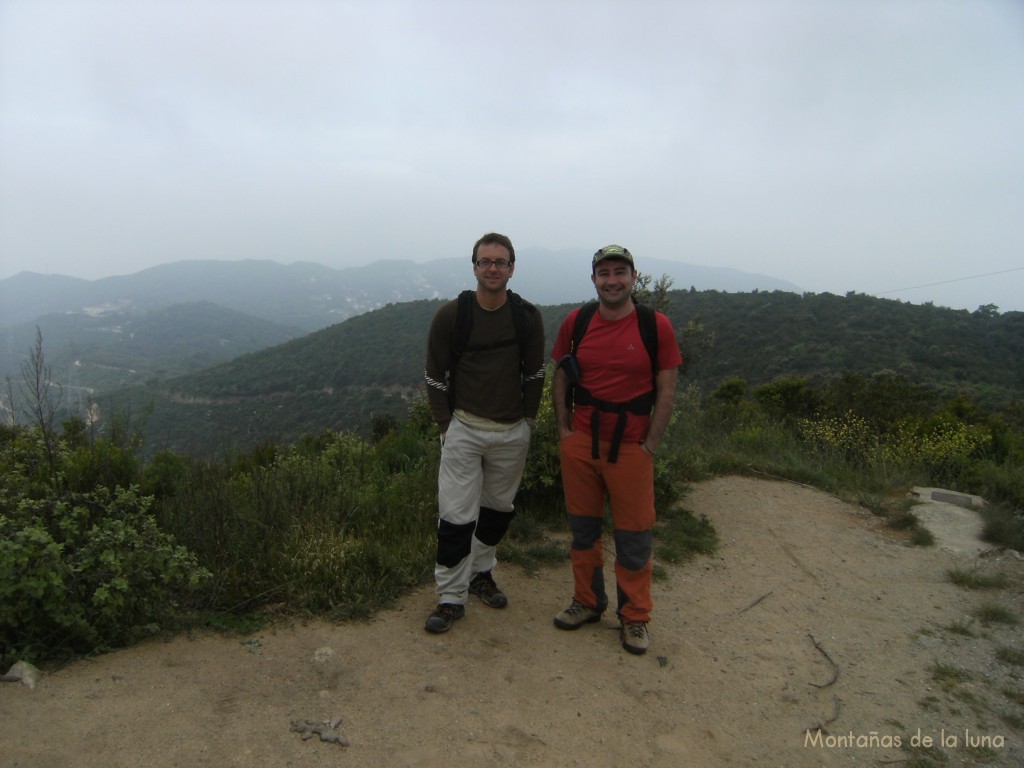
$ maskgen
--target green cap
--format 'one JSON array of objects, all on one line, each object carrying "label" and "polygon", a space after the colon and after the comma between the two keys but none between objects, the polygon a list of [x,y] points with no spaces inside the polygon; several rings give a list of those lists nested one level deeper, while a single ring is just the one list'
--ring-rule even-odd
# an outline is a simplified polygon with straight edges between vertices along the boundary
[{"label": "green cap", "polygon": [[596,268],[597,264],[602,261],[608,259],[615,259],[623,261],[629,264],[631,268],[635,269],[633,258],[628,249],[622,246],[613,244],[605,247],[599,250],[593,255],[592,268]]}]

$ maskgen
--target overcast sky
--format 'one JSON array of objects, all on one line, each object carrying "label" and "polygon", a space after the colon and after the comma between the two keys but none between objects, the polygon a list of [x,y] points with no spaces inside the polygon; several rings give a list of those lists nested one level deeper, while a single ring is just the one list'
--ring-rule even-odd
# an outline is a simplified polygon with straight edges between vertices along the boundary
[{"label": "overcast sky", "polygon": [[857,292],[973,310],[983,304],[1024,311],[1024,3],[1020,0],[705,0],[550,0],[489,3],[472,0],[64,0],[0,0],[0,279],[25,270],[94,279],[185,259],[313,261],[340,268],[392,257],[421,261],[464,255],[483,231],[505,231],[519,248],[592,249],[617,241],[632,249],[642,272],[645,255],[772,275],[812,292]]}]

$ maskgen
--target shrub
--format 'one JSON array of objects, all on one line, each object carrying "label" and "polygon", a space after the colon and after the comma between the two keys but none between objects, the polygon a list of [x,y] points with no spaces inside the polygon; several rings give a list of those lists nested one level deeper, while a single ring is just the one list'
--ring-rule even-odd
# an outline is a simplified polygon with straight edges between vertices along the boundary
[{"label": "shrub", "polygon": [[812,450],[825,456],[831,461],[848,463],[863,466],[871,466],[879,452],[879,436],[866,420],[850,411],[840,416],[830,416],[802,419],[798,421],[799,434]]},{"label": "shrub", "polygon": [[938,418],[927,424],[922,424],[906,420],[897,423],[892,433],[880,446],[880,460],[896,467],[920,466],[926,471],[934,484],[948,484],[958,487],[960,478],[974,455],[988,446],[989,436],[984,428],[968,425],[950,418]]},{"label": "shrub", "polygon": [[551,397],[553,370],[549,369],[542,398],[517,500],[517,507],[528,508],[533,515],[553,522],[560,519],[564,511],[564,500],[560,474],[559,437]]},{"label": "shrub", "polygon": [[329,611],[335,615],[362,615],[394,598],[401,590],[428,577],[433,565],[432,535],[436,528],[436,478],[439,447],[436,438],[420,435],[417,428],[403,427],[372,444],[352,434],[327,432],[291,447],[259,448],[259,457],[239,456],[228,464],[194,462],[175,493],[159,500],[159,520],[164,527],[197,553],[200,562],[215,574],[203,606],[212,610],[234,612],[258,609],[271,602],[285,602],[291,610],[303,612]]},{"label": "shrub", "polygon": [[198,566],[193,555],[160,530],[148,510],[151,500],[133,489],[103,490],[51,499],[22,499],[14,505],[4,497],[0,514],[0,653],[5,661],[17,659],[33,660],[56,651],[67,653],[88,653],[130,643],[155,632],[177,615],[180,598],[197,588],[208,574]]},{"label": "shrub", "polygon": [[990,502],[1024,510],[1024,462],[1017,460],[1008,460],[1003,463],[997,463],[988,458],[974,463],[969,472],[969,482],[972,492],[982,496]]},{"label": "shrub", "polygon": [[806,379],[800,377],[784,376],[755,388],[753,392],[754,399],[766,414],[779,421],[789,422],[809,417],[819,408],[819,397],[810,387]]},{"label": "shrub", "polygon": [[68,491],[84,493],[98,487],[104,487],[112,490],[119,486],[128,487],[137,479],[139,470],[138,461],[132,450],[117,445],[111,441],[99,439],[73,448],[63,462],[65,482]]}]

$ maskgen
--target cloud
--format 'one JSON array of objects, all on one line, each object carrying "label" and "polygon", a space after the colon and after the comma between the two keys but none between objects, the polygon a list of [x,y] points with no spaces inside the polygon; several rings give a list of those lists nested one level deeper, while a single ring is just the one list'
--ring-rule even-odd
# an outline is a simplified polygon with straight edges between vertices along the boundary
[{"label": "cloud", "polygon": [[393,257],[436,258],[462,252],[483,230],[505,230],[519,243],[556,249],[626,241],[634,252],[770,274],[818,292],[875,292],[1002,271],[1003,279],[968,280],[902,299],[1024,309],[1020,280],[1024,237],[1016,221],[1024,202],[1024,150],[1016,134],[1024,119],[1024,6],[1014,2],[666,2],[528,2],[500,5],[444,0],[437,2],[217,1],[81,2],[0,0],[0,279],[25,268],[95,278],[181,258],[264,258],[320,261],[335,267]]}]

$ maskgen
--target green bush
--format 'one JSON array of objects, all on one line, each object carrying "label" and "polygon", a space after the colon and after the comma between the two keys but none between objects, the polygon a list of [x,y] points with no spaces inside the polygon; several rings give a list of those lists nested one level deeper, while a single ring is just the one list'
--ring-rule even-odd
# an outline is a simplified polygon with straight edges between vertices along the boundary
[{"label": "green bush", "polygon": [[546,382],[516,503],[517,509],[525,510],[538,519],[542,519],[551,524],[562,522],[565,511],[563,491],[561,481],[559,451],[559,434],[555,419],[551,398],[553,375],[553,366],[550,366]]},{"label": "green bush", "polygon": [[76,447],[69,451],[64,461],[64,478],[66,488],[73,492],[83,493],[99,487],[114,489],[118,487],[127,487],[138,481],[139,463],[133,451],[106,440],[96,440],[90,443]]},{"label": "green bush", "polygon": [[[180,619],[183,600],[202,608],[209,622],[251,617],[265,607],[340,617],[367,616],[412,586],[430,580],[434,562],[439,444],[425,396],[411,402],[404,423],[378,417],[371,438],[325,430],[284,446],[269,441],[244,454],[201,461],[161,451],[142,467],[134,456],[138,446],[127,431],[91,441],[83,424],[72,423],[60,440],[31,428],[0,428],[0,654],[4,660],[88,652],[129,642]],[[709,521],[684,511],[683,483],[736,472],[790,479],[825,489],[882,514],[911,486],[947,483],[997,503],[986,509],[989,537],[1005,545],[1024,549],[1023,439],[1012,418],[992,418],[963,397],[946,404],[893,375],[871,377],[845,377],[814,391],[803,379],[780,379],[749,392],[744,379],[728,379],[707,399],[692,383],[679,387],[670,424],[655,461],[658,560],[680,563],[693,552],[712,552],[717,539]],[[548,532],[565,529],[558,442],[548,379],[516,505],[519,513],[500,557],[530,568],[566,560],[567,546]]]},{"label": "green bush", "polygon": [[429,577],[433,564],[433,535],[436,528],[436,482],[439,447],[436,437],[421,435],[418,422],[413,422],[370,443],[352,434],[326,432],[290,447],[259,448],[259,456],[239,456],[228,462],[195,462],[187,467],[187,476],[176,480],[177,491],[158,501],[158,520],[176,538],[196,553],[200,562],[214,574],[204,598],[204,609],[222,612],[250,611],[274,602],[300,612],[331,612],[337,615],[362,615],[394,598],[402,590]]},{"label": "green bush", "polygon": [[0,654],[5,662],[20,659],[31,660],[56,653],[89,653],[131,643],[173,622],[179,611],[181,598],[196,590],[208,575],[191,554],[158,528],[148,509],[151,500],[132,488],[67,495],[58,499],[3,499],[0,515]]}]

